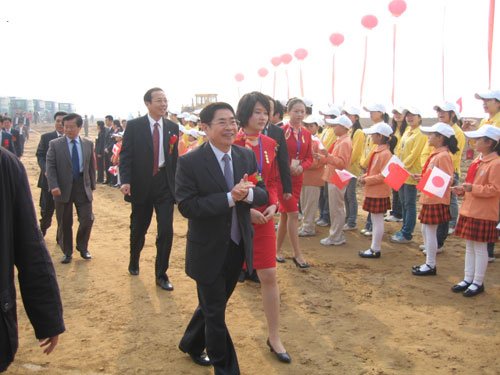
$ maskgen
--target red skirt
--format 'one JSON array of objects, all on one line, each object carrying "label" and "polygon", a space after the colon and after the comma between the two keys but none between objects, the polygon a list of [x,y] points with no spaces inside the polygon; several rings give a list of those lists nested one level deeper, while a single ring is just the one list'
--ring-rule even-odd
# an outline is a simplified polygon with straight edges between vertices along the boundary
[{"label": "red skirt", "polygon": [[436,225],[451,221],[451,216],[449,208],[449,205],[441,204],[423,204],[418,218],[422,224]]},{"label": "red skirt", "polygon": [[492,221],[472,218],[461,215],[460,214],[455,229],[455,235],[465,239],[478,242],[482,242],[493,243],[498,240],[498,230],[496,229],[497,223],[496,221]]},{"label": "red skirt", "polygon": [[382,198],[365,197],[362,208],[366,211],[375,214],[384,213],[389,210],[391,209],[390,197]]},{"label": "red skirt", "polygon": [[280,181],[278,188],[279,212],[288,213],[299,212],[299,205],[300,195],[302,188],[303,179],[302,175],[298,176],[292,176],[292,197],[286,201],[283,197],[283,189]]},{"label": "red skirt", "polygon": [[274,222],[275,221],[271,220],[265,224],[253,224],[254,231],[253,244],[253,265],[255,269],[264,269],[276,267],[276,236]]}]

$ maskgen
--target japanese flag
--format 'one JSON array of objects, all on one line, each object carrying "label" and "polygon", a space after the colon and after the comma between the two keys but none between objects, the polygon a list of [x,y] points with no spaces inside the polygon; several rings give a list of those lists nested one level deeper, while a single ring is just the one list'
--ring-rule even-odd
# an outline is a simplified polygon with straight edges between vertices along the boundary
[{"label": "japanese flag", "polygon": [[426,173],[418,185],[417,188],[428,195],[434,195],[442,199],[446,191],[451,180],[451,176],[447,174],[442,170],[435,166],[430,173]]},{"label": "japanese flag", "polygon": [[403,163],[397,156],[393,155],[384,168],[381,173],[384,177],[387,177],[388,176],[390,172],[390,168],[391,164],[395,164],[399,166],[403,169],[405,167]]},{"label": "japanese flag", "polygon": [[341,190],[348,184],[351,178],[356,178],[356,176],[346,170],[341,170],[335,169],[335,174],[334,172],[332,176],[330,182],[335,185]]}]

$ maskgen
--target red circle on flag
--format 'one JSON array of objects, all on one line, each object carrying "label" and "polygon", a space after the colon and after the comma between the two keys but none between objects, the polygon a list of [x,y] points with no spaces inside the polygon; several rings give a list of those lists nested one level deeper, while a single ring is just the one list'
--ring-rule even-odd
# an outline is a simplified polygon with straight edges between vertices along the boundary
[{"label": "red circle on flag", "polygon": [[443,178],[439,176],[435,176],[434,178],[433,176],[432,183],[433,185],[439,188],[443,186],[444,186],[444,180]]}]

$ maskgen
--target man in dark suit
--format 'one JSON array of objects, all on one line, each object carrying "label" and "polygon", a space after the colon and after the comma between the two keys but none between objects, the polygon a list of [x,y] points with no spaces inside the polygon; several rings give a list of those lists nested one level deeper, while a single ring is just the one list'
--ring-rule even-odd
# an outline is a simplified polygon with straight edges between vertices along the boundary
[{"label": "man in dark suit", "polygon": [[0,146],[4,147],[6,149],[16,155],[16,152],[14,147],[14,143],[12,139],[12,135],[5,131],[4,132],[3,124],[3,120],[7,117],[1,117],[0,120]]},{"label": "man in dark suit", "polygon": [[105,115],[105,131],[106,129],[104,144],[104,169],[106,180],[102,184],[113,185],[112,181],[113,175],[109,171],[110,166],[112,165],[111,161],[113,142],[112,133],[113,135],[113,123],[114,119],[112,115]]},{"label": "man in dark suit", "polygon": [[66,264],[71,262],[73,250],[73,205],[76,206],[79,224],[76,240],[76,247],[83,259],[90,260],[91,256],[88,250],[88,244],[94,219],[92,211],[93,189],[95,191],[96,179],[93,143],[79,136],[83,123],[82,117],[74,112],[63,117],[63,123],[65,136],[50,141],[46,159],[46,169],[48,185],[54,198],[58,230],[58,239],[64,254],[61,262]]},{"label": "man in dark suit", "polygon": [[[201,111],[200,116],[203,129],[207,133],[208,142],[179,158],[176,176],[176,196],[180,213],[189,219],[186,253],[186,273],[196,281],[199,304],[179,345],[180,350],[189,354],[195,363],[202,365],[212,364],[217,375],[227,374],[235,375],[240,373],[235,350],[225,323],[225,311],[227,303],[234,289],[244,260],[251,273],[253,266],[253,232],[249,208],[267,203],[268,195],[261,180],[255,186],[247,180],[249,175],[254,175],[258,170],[255,155],[251,151],[241,147],[232,145],[238,130],[233,108],[228,103],[211,103]],[[206,347],[209,359],[203,352]]]},{"label": "man in dark suit", "polygon": [[21,294],[26,312],[34,328],[36,336],[40,341],[45,353],[49,354],[56,346],[58,342],[58,336],[65,331],[63,317],[61,299],[52,262],[36,222],[36,217],[26,172],[20,161],[12,154],[0,146],[0,216],[0,372],[5,371],[14,358],[18,347],[15,277],[14,266],[16,266]]},{"label": "man in dark suit", "polygon": [[157,285],[165,290],[172,291],[173,287],[167,275],[173,238],[174,181],[178,152],[178,145],[179,131],[178,125],[164,118],[167,112],[168,102],[163,90],[159,88],[151,88],[144,96],[144,102],[148,110],[148,114],[128,122],[123,138],[120,156],[120,167],[121,189],[126,201],[131,202],[130,260],[128,270],[131,275],[138,275],[140,254],[145,242],[145,237],[151,221],[153,208],[156,212],[157,226],[155,274]]},{"label": "man in dark suit", "polygon": [[46,174],[46,157],[49,147],[49,142],[52,140],[64,135],[64,129],[62,121],[67,114],[66,112],[58,112],[54,114],[55,125],[55,129],[54,131],[42,134],[36,152],[37,161],[40,169],[40,173],[37,186],[41,189],[40,194],[40,200],[39,202],[41,215],[40,222],[40,228],[43,235],[45,236],[47,229],[51,226],[52,218],[55,208],[53,196],[49,190]]},{"label": "man in dark suit", "polygon": [[18,130],[12,128],[12,119],[8,117],[4,117],[2,121],[2,125],[3,131],[11,135],[13,151],[19,158],[22,156],[22,150],[24,147],[24,142],[22,142],[21,137]]}]

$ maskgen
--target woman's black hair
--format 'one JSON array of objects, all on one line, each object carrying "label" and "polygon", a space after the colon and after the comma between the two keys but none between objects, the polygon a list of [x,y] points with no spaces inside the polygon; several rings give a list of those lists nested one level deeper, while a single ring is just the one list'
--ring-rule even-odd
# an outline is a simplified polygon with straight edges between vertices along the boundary
[{"label": "woman's black hair", "polygon": [[392,135],[388,137],[382,135],[382,138],[383,144],[388,144],[391,153],[394,154],[394,150],[397,144],[398,140],[396,136],[394,135]]},{"label": "woman's black hair", "polygon": [[[399,132],[401,136],[403,135],[408,125],[407,120],[406,122],[406,117],[404,114],[403,119]],[[392,128],[394,133],[397,131],[397,127],[398,125],[394,118],[392,118],[391,125]]]},{"label": "woman's black hair", "polygon": [[438,135],[442,136],[444,138],[443,145],[443,146],[447,146],[449,150],[452,154],[456,154],[459,150],[458,146],[458,142],[455,136],[455,135],[450,136],[449,138],[442,135],[438,133]]},{"label": "woman's black hair", "polygon": [[99,127],[99,131],[104,131],[105,129],[105,125],[104,121],[100,120],[97,121],[97,126]]},{"label": "woman's black hair", "polygon": [[388,123],[389,121],[389,115],[387,113],[383,113],[383,122]]},{"label": "woman's black hair", "polygon": [[236,116],[242,128],[246,127],[251,116],[257,103],[260,103],[265,109],[269,116],[270,108],[270,102],[266,95],[256,91],[249,93],[244,95],[240,100],[237,107]]},{"label": "woman's black hair", "polygon": [[353,139],[355,132],[359,130],[362,131],[362,127],[360,123],[359,116],[355,115],[356,117],[356,121],[353,123],[351,135],[351,139]]}]

